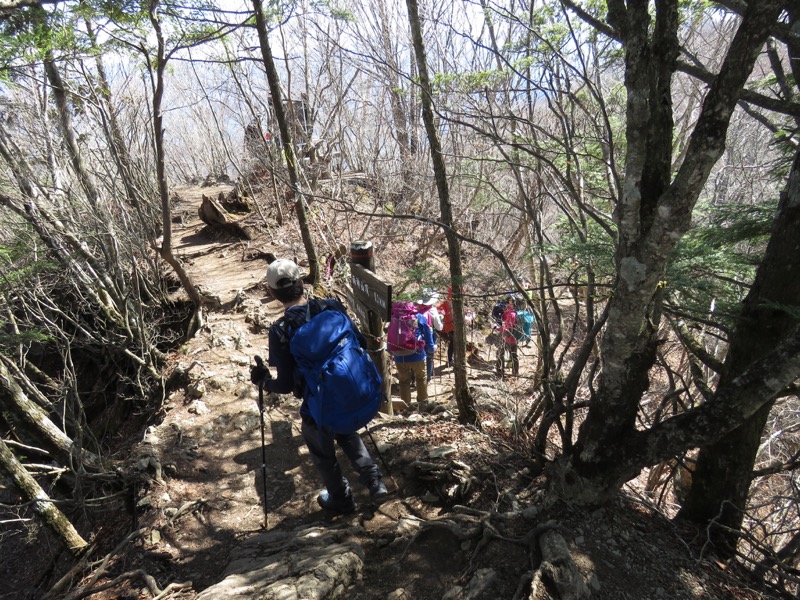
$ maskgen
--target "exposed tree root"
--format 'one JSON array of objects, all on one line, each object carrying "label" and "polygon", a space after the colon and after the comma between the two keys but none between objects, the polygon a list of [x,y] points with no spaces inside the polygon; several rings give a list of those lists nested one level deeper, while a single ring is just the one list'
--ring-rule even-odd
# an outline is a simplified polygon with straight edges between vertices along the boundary
[{"label": "exposed tree root", "polygon": [[[538,538],[542,557],[542,561],[537,571],[534,575],[534,583],[539,582],[546,579],[553,583],[561,600],[582,600],[591,597],[591,592],[571,554],[564,538],[553,528],[541,534]],[[536,599],[537,587],[532,585],[531,598]]]},{"label": "exposed tree root", "polygon": [[[125,572],[104,583],[96,584],[100,578],[107,575],[109,564],[114,556],[121,552],[129,543],[145,535],[150,529],[142,528],[132,532],[113,550],[97,561],[90,562],[88,554],[53,586],[42,598],[42,600],[52,600],[58,597],[68,600],[79,600],[101,591],[113,588],[125,581],[138,579],[142,579],[153,600],[163,600],[173,594],[191,588],[192,582],[172,583],[162,590],[154,578],[142,569],[138,569]],[[87,570],[91,572],[88,582],[67,594],[61,595],[77,579]],[[205,501],[202,500],[185,504],[179,514],[185,514]],[[181,515],[177,514],[170,521]]]},{"label": "exposed tree root", "polygon": [[[510,538],[501,534],[490,521],[495,520],[506,521],[512,518],[521,516],[521,512],[493,513],[480,511],[464,506],[455,506],[454,510],[482,518],[480,524],[467,532],[450,521],[434,522],[446,527],[461,540],[481,536],[472,554],[468,568],[461,578],[467,579],[475,571],[480,554],[492,541],[499,541],[527,546],[530,550],[532,571],[524,575],[521,579],[514,598],[519,599],[525,598],[524,594],[527,589],[531,590],[527,598],[533,599],[553,597],[549,590],[553,589],[561,600],[579,600],[591,597],[591,593],[582,573],[575,562],[563,537],[557,532],[558,524],[554,521],[549,521],[535,527],[522,538]],[[535,559],[537,548],[541,557],[540,562]]]}]

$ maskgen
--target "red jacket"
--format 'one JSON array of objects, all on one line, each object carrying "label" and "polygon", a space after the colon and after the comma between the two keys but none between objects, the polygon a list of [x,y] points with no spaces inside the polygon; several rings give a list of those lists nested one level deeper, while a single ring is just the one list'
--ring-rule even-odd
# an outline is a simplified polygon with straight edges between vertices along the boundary
[{"label": "red jacket", "polygon": [[443,318],[443,325],[442,332],[446,334],[452,333],[454,330],[453,308],[449,300],[448,300],[441,303],[438,307],[438,309]]},{"label": "red jacket", "polygon": [[517,316],[516,311],[513,305],[509,302],[506,306],[502,319],[502,325],[500,331],[506,344],[517,344],[517,341],[513,334],[517,321]]}]

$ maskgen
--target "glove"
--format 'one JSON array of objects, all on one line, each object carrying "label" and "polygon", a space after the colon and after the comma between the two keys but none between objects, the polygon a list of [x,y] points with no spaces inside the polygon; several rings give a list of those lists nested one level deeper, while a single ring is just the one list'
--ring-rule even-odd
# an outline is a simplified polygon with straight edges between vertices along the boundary
[{"label": "glove", "polygon": [[256,385],[262,385],[262,382],[272,378],[269,369],[265,366],[261,357],[255,355],[254,359],[256,364],[250,368],[250,382]]}]

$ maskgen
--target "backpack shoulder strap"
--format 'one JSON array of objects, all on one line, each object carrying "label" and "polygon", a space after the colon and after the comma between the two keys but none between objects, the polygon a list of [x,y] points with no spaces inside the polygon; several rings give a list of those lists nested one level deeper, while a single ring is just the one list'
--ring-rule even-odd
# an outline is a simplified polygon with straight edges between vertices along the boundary
[{"label": "backpack shoulder strap", "polygon": [[289,341],[300,326],[309,321],[319,311],[312,308],[312,303],[315,300],[310,300],[306,305],[305,310],[302,310],[302,307],[291,307],[275,324],[280,335],[281,341]]},{"label": "backpack shoulder strap", "polygon": [[294,329],[290,325],[284,314],[278,320],[274,322],[271,329],[276,333],[280,342],[288,344]]}]

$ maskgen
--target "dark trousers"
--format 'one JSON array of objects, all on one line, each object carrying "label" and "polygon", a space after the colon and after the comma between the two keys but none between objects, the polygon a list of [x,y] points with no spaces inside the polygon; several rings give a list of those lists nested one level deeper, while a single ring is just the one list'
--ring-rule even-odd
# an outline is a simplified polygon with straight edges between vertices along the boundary
[{"label": "dark trousers", "polygon": [[349,484],[342,471],[336,456],[334,440],[343,451],[358,474],[361,483],[368,486],[382,477],[379,469],[370,455],[358,433],[334,435],[319,431],[313,419],[304,416],[302,420],[301,433],[324,485],[333,499],[339,502],[351,496]]},{"label": "dark trousers", "polygon": [[447,332],[442,335],[443,339],[445,339],[447,343],[447,362],[449,366],[453,366],[454,350],[454,332]]},{"label": "dark trousers", "polygon": [[501,378],[505,376],[505,351],[509,353],[511,360],[512,372],[513,376],[519,376],[519,368],[518,345],[507,341],[501,341],[498,350],[498,355],[496,365],[497,375],[501,377]]}]

